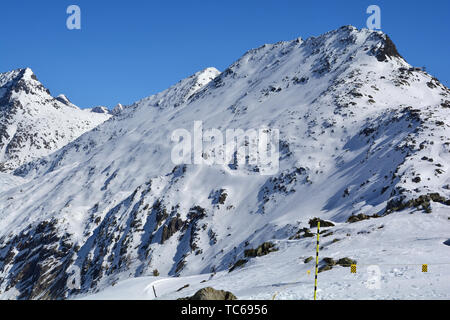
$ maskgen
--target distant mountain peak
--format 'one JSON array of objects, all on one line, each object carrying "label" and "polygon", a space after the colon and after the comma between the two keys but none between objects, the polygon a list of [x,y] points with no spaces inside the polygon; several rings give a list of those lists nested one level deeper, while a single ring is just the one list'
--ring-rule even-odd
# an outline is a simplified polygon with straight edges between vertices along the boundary
[{"label": "distant mountain peak", "polygon": [[0,171],[10,171],[25,163],[48,154],[62,147],[82,134],[108,119],[110,115],[90,115],[88,111],[81,110],[69,101],[65,95],[60,95],[55,98],[51,96],[50,91],[39,82],[36,76],[30,68],[22,68],[0,74]]},{"label": "distant mountain peak", "polygon": [[399,53],[395,45],[391,39],[387,34],[384,34],[384,41],[383,45],[377,53],[376,57],[377,57],[378,61],[382,62],[387,60],[387,58],[399,58],[404,60],[402,56]]},{"label": "distant mountain peak", "polygon": [[30,79],[38,81],[36,75],[34,73],[31,68],[27,67],[23,69],[22,70],[22,77],[25,79]]},{"label": "distant mountain peak", "polygon": [[104,106],[96,106],[91,109],[90,108],[91,112],[96,113],[105,114],[109,114],[110,112],[108,108]]}]

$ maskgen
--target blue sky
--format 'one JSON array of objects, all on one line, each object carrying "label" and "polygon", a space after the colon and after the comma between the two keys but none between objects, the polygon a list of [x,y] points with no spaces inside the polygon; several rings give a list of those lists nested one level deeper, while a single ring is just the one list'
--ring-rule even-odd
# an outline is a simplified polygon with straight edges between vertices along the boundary
[{"label": "blue sky", "polygon": [[[366,1],[362,0],[324,1],[279,0],[275,1],[236,0],[148,1],[141,0],[115,1],[92,0],[52,1],[2,1],[0,24],[0,72],[28,66],[32,68],[40,80],[55,96],[63,92],[73,102],[81,107],[104,105],[111,107],[118,103],[128,104],[162,90],[201,69],[212,66],[222,71],[248,50],[263,44],[303,37],[316,36],[349,23],[359,28],[365,27],[367,18],[366,9],[371,3],[381,7],[382,30],[390,35],[400,52],[411,65],[426,66],[428,71],[449,87],[450,73],[449,27],[450,15],[450,0],[418,1]],[[74,3],[81,8],[81,30],[67,30],[66,25],[66,8]]]}]

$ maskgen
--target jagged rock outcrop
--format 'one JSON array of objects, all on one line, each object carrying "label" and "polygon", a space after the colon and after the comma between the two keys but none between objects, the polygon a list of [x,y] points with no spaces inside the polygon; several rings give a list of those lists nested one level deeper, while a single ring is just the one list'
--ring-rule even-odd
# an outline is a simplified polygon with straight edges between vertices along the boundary
[{"label": "jagged rock outcrop", "polygon": [[[381,32],[346,26],[320,36],[270,44],[251,50],[221,73],[211,67],[201,71],[160,93],[143,99],[123,109],[120,113],[51,154],[20,166],[14,172],[24,178],[25,182],[0,193],[0,243],[2,262],[0,266],[0,294],[10,297],[31,298],[57,298],[89,293],[114,283],[120,277],[151,276],[156,268],[160,276],[188,276],[227,270],[238,264],[247,266],[225,274],[236,277],[258,263],[283,254],[297,243],[304,244],[304,252],[296,252],[296,257],[310,257],[314,233],[306,227],[312,216],[332,224],[336,235],[343,224],[355,229],[377,220],[360,219],[361,215],[380,216],[402,210],[422,212],[424,206],[433,212],[435,206],[447,206],[450,190],[446,187],[450,168],[449,89],[423,70],[415,70],[399,55],[387,36]],[[194,122],[201,120],[204,130],[248,129],[279,130],[279,170],[270,175],[263,175],[264,163],[197,164],[193,163],[176,164],[171,157],[174,143],[171,138],[175,130],[184,129],[192,134]],[[3,85],[0,94],[4,108],[21,110],[11,88],[28,95],[38,94],[62,109],[64,104],[51,97],[29,74],[31,87],[19,81],[13,85]],[[56,220],[53,237],[44,241],[44,246],[31,245],[29,253],[22,245],[38,230],[41,222]],[[79,267],[81,284],[79,291],[73,292],[64,284],[71,267]],[[276,240],[285,242],[278,252],[264,255],[274,248],[267,245],[258,252],[258,246]],[[328,233],[322,245],[332,249],[348,240],[337,241]],[[201,152],[202,159],[211,159],[216,152],[206,147]],[[348,231],[337,239],[351,239],[354,231]],[[3,141],[9,141],[10,129],[3,129]],[[43,268],[31,272],[26,262]],[[250,142],[241,139],[238,147],[247,148]],[[246,249],[249,256],[258,258],[244,260]],[[355,219],[362,222],[347,225]]]},{"label": "jagged rock outcrop", "polygon": [[228,291],[221,290],[217,290],[211,287],[207,287],[197,291],[193,296],[179,299],[180,300],[237,300],[236,296],[232,293]]}]

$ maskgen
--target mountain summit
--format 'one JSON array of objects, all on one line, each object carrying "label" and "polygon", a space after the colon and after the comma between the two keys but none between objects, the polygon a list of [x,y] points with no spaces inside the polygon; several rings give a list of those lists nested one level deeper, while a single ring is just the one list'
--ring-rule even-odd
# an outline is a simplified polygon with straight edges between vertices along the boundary
[{"label": "mountain summit", "polygon": [[[22,165],[13,172],[25,182],[0,193],[0,295],[6,298],[69,298],[96,293],[101,298],[133,293],[133,297],[154,298],[151,288],[163,276],[165,284],[157,288],[160,297],[175,298],[192,295],[205,284],[231,291],[239,298],[269,299],[278,290],[284,298],[303,299],[310,297],[313,282],[306,272],[312,268],[309,257],[315,255],[314,230],[319,218],[325,231],[321,243],[321,276],[322,296],[326,298],[372,298],[381,293],[352,278],[347,265],[355,261],[363,265],[409,265],[395,270],[384,268],[383,293],[389,298],[416,298],[418,284],[424,286],[419,295],[448,298],[450,273],[447,267],[421,278],[410,268],[415,263],[440,263],[448,253],[448,216],[450,201],[450,91],[431,75],[408,64],[401,56],[388,36],[381,32],[345,26],[317,37],[267,44],[249,51],[221,73],[214,69],[206,69],[155,95],[140,100],[52,154]],[[180,129],[191,131],[199,120],[205,130],[250,129],[279,130],[279,171],[270,176],[260,174],[260,166],[252,164],[174,164],[171,159],[173,131]],[[75,271],[81,285],[75,289],[67,284]],[[398,296],[399,285],[409,286]],[[201,154],[207,160],[212,154],[207,150]],[[239,146],[247,147],[244,139]]]},{"label": "mountain summit", "polygon": [[25,163],[40,157],[47,155],[72,141],[85,132],[92,129],[110,117],[106,115],[93,115],[75,106],[63,95],[56,97],[51,96],[50,91],[41,84],[30,68],[26,68],[0,74],[0,171],[10,171]]}]

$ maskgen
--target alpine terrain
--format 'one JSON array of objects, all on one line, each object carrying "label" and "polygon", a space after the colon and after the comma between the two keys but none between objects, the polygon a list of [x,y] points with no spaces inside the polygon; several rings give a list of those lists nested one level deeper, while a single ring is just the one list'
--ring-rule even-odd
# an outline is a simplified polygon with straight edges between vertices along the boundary
[{"label": "alpine terrain", "polygon": [[15,169],[25,163],[40,157],[45,156],[60,148],[79,137],[83,133],[92,129],[110,117],[106,115],[93,114],[88,110],[82,110],[73,104],[63,95],[56,97],[51,96],[49,90],[42,85],[30,68],[26,68],[0,74],[0,172],[8,172]]},{"label": "alpine terrain", "polygon": [[[0,190],[0,297],[4,299],[75,299],[84,298],[155,299],[154,286],[158,299],[173,299],[191,296],[199,289],[207,287],[230,291],[239,299],[309,299],[313,298],[317,222],[321,221],[318,286],[318,299],[450,299],[450,90],[422,69],[411,66],[401,56],[391,39],[382,32],[345,26],[317,37],[267,44],[249,51],[222,72],[212,68],[205,69],[161,92],[124,107],[118,106],[112,117],[108,112],[80,110],[63,97],[53,98],[28,69],[0,74],[0,147],[4,170]],[[194,135],[194,127],[200,120],[204,132],[213,128],[225,134],[227,129],[242,129],[238,146],[249,150],[249,140],[244,138],[246,130],[264,128],[265,132],[279,131],[279,141],[270,142],[279,152],[274,170],[267,174],[261,164],[252,162],[249,154],[241,163],[235,153],[233,163],[213,164],[206,161],[218,150],[205,148],[200,154],[205,164],[172,162],[173,133],[181,128]],[[356,274],[349,271],[352,264],[357,266]],[[427,264],[427,272],[422,272],[422,264]]]}]

